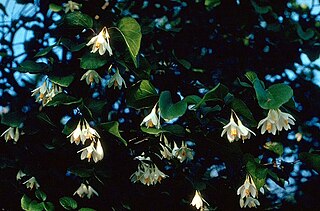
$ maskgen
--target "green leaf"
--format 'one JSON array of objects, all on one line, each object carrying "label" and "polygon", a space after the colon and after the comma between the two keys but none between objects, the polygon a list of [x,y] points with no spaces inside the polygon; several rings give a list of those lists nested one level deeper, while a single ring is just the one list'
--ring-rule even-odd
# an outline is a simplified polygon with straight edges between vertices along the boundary
[{"label": "green leaf", "polygon": [[81,103],[82,99],[78,99],[74,97],[68,95],[62,92],[63,93],[59,93],[52,98],[52,100],[47,103],[46,106],[52,106],[65,105],[69,105]]},{"label": "green leaf", "polygon": [[40,200],[45,201],[47,197],[47,196],[44,192],[39,189],[38,188],[35,192],[35,196]]},{"label": "green leaf", "polygon": [[285,84],[274,84],[267,89],[268,97],[267,102],[263,102],[262,106],[260,107],[267,109],[276,109],[278,108],[287,102],[291,99],[293,95],[293,91],[291,87]]},{"label": "green leaf", "polygon": [[79,51],[85,47],[86,45],[86,43],[82,43],[80,44],[71,46],[70,50],[71,52],[75,52]]},{"label": "green leaf", "polygon": [[43,208],[43,204],[38,202],[35,200],[33,200],[29,205],[29,211],[42,211],[44,207]]},{"label": "green leaf", "polygon": [[122,138],[119,132],[119,123],[116,121],[112,121],[114,122],[110,122],[102,123],[101,126],[103,128],[108,132],[113,135],[120,139],[125,146],[127,146],[127,142]]},{"label": "green leaf", "polygon": [[219,6],[221,4],[221,0],[205,0],[205,4],[204,2],[206,9],[210,11],[211,10],[215,7]]},{"label": "green leaf", "polygon": [[51,45],[53,46],[49,46],[40,50],[35,56],[36,57],[40,57],[44,56],[50,52],[56,45]]},{"label": "green leaf", "polygon": [[257,78],[258,80],[258,77],[256,73],[251,71],[247,72],[246,71],[245,75],[249,80],[252,84],[253,84],[253,83]]},{"label": "green leaf", "polygon": [[27,72],[32,73],[30,74],[41,73],[48,72],[49,70],[49,68],[47,64],[40,62],[38,63],[30,60],[26,60],[21,63],[19,67],[15,68],[14,69],[24,73]]},{"label": "green leaf", "polygon": [[162,133],[169,133],[173,135],[179,136],[180,137],[184,137],[185,133],[185,129],[181,126],[176,124],[172,125],[167,125],[159,129],[155,128],[153,128],[141,127],[141,130],[146,133],[149,134],[156,135]]},{"label": "green leaf", "polygon": [[10,113],[3,114],[1,118],[1,124],[8,125],[6,126],[13,127],[18,127],[24,122],[25,118],[25,116],[20,112],[8,112]]},{"label": "green leaf", "polygon": [[83,208],[79,209],[79,211],[97,211],[95,209],[89,208]]},{"label": "green leaf", "polygon": [[256,120],[254,118],[252,113],[245,103],[241,100],[237,98],[234,98],[232,102],[231,101],[231,106],[234,111],[239,115],[240,115],[245,118],[245,119],[249,124],[251,126],[256,126],[257,124]]},{"label": "green leaf", "polygon": [[80,59],[80,67],[84,69],[97,69],[103,66],[109,62],[109,60],[104,57],[99,55],[100,54],[91,53],[89,53],[85,55]]},{"label": "green leaf", "polygon": [[43,208],[47,211],[54,211],[55,210],[54,205],[52,202],[42,202],[43,206]]},{"label": "green leaf", "polygon": [[58,12],[62,10],[64,8],[62,6],[54,4],[55,3],[51,3],[50,5],[49,3],[49,9],[53,11],[54,12]]},{"label": "green leaf", "polygon": [[31,200],[28,196],[24,194],[21,199],[21,207],[22,209],[27,211],[28,209],[29,211],[29,206],[31,202]]},{"label": "green leaf", "polygon": [[77,208],[77,202],[73,199],[70,197],[63,197],[59,199],[59,201],[62,207],[63,207],[68,210],[73,210]]},{"label": "green leaf", "polygon": [[284,150],[284,148],[282,144],[278,142],[267,142],[266,144],[265,142],[264,148],[265,148],[275,153],[280,156],[283,154]]},{"label": "green leaf", "polygon": [[188,61],[184,59],[177,59],[177,60],[184,68],[189,69],[191,68],[191,63]]},{"label": "green leaf", "polygon": [[186,104],[184,100],[180,101],[174,104],[172,101],[171,97],[171,93],[168,91],[165,91],[161,92],[159,100],[159,107],[161,112],[161,116],[166,120],[170,120],[181,116],[186,112],[187,106],[187,102]]},{"label": "green leaf", "polygon": [[69,26],[73,27],[88,28],[92,28],[93,26],[93,19],[89,16],[83,13],[79,12],[73,12],[65,15],[64,22]]},{"label": "green leaf", "polygon": [[251,2],[253,7],[254,7],[254,8],[256,12],[256,13],[261,14],[265,14],[269,12],[270,11],[272,11],[272,7],[270,6],[259,6],[256,2],[252,0]]},{"label": "green leaf", "polygon": [[139,52],[142,37],[141,28],[139,24],[135,19],[129,17],[125,17],[120,20],[120,21],[117,28],[120,32],[123,37],[124,41],[125,41],[128,48],[133,61],[136,67],[138,67],[137,56]]},{"label": "green leaf", "polygon": [[71,75],[64,76],[60,76],[50,75],[48,77],[50,80],[51,81],[56,84],[63,87],[67,87],[73,82],[75,77],[74,78],[74,74]]},{"label": "green leaf", "polygon": [[307,152],[303,152],[299,154],[299,159],[303,162],[305,163],[310,167],[319,173],[320,173],[320,155],[312,153]]},{"label": "green leaf", "polygon": [[130,107],[134,107],[132,108],[139,109],[149,107],[154,105],[158,99],[158,95],[156,90],[149,80],[143,80],[135,84],[129,89],[128,90],[126,96],[126,104]]},{"label": "green leaf", "polygon": [[265,180],[268,172],[268,169],[263,166],[252,159],[253,160],[249,160],[246,165],[247,172],[251,175],[258,190],[265,184]]},{"label": "green leaf", "polygon": [[72,119],[69,119],[67,123],[66,123],[62,132],[63,134],[68,135],[72,133],[72,130],[73,132],[76,128],[79,122],[79,119],[75,118],[70,118]]},{"label": "green leaf", "polygon": [[201,105],[207,101],[219,101],[219,100],[223,101],[225,97],[228,93],[228,89],[225,85],[218,83],[214,88],[207,92],[201,100],[196,104],[195,108],[197,108],[201,106]]},{"label": "green leaf", "polygon": [[302,39],[305,40],[310,40],[313,36],[314,38],[315,32],[312,30],[314,29],[309,28],[305,31],[304,32],[300,24],[297,24],[297,28],[296,28],[298,36]]}]

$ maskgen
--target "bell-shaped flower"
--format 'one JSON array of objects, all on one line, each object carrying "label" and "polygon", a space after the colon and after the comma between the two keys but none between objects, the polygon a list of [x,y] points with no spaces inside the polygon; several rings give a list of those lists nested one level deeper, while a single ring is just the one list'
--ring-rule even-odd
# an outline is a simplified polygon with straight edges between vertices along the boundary
[{"label": "bell-shaped flower", "polygon": [[191,205],[196,207],[196,209],[203,209],[203,204],[204,206],[203,199],[201,196],[201,194],[197,189],[195,193],[195,194],[192,200]]},{"label": "bell-shaped flower", "polygon": [[238,127],[240,132],[240,136],[243,141],[247,139],[250,139],[251,135],[251,134],[256,135],[253,131],[243,125],[239,118],[236,115],[237,119]]},{"label": "bell-shaped flower", "polygon": [[248,175],[247,174],[246,179],[243,185],[239,187],[237,191],[237,195],[240,195],[240,198],[249,197],[250,195],[255,198],[257,195],[257,190],[255,185],[250,175]]},{"label": "bell-shaped flower", "polygon": [[21,180],[22,176],[23,177],[27,175],[21,170],[19,170],[16,176],[16,180],[19,181],[17,180]]},{"label": "bell-shaped flower", "polygon": [[108,88],[112,87],[113,85],[115,89],[117,86],[119,90],[123,87],[122,86],[123,84],[125,88],[127,88],[126,85],[125,81],[120,74],[119,69],[117,68],[115,73],[111,78],[108,83]]},{"label": "bell-shaped flower", "polygon": [[249,208],[253,208],[253,207],[255,208],[260,205],[260,202],[256,199],[251,197],[247,197],[245,200],[243,208],[244,207],[245,209],[248,205]]},{"label": "bell-shaped flower", "polygon": [[81,6],[81,4],[71,1],[66,2],[68,3],[63,4],[65,13],[68,13],[69,11],[74,12],[75,10],[79,10]]},{"label": "bell-shaped flower", "polygon": [[31,91],[32,92],[31,96],[34,96],[39,94],[40,95],[36,98],[36,102],[39,102],[43,100],[48,92],[48,88],[47,83],[45,80],[42,85]]},{"label": "bell-shaped flower", "polygon": [[99,194],[89,185],[88,184],[88,189],[87,198],[90,199],[93,195],[93,194],[97,196],[99,196]]},{"label": "bell-shaped flower", "polygon": [[93,154],[93,156],[92,156],[95,163],[96,163],[101,160],[103,159],[104,155],[104,153],[100,140],[98,139],[96,144],[95,151]]},{"label": "bell-shaped flower", "polygon": [[226,125],[223,128],[221,135],[222,138],[226,132],[227,133],[227,137],[230,143],[234,141],[235,140],[239,140],[241,136],[241,132],[238,126],[234,120],[232,113],[231,112],[230,122]]},{"label": "bell-shaped flower", "polygon": [[161,154],[163,158],[170,160],[173,156],[168,147],[163,145],[160,143],[160,145],[162,148],[162,150],[160,150],[160,154]]},{"label": "bell-shaped flower", "polygon": [[174,157],[176,157],[181,163],[187,159],[192,161],[193,157],[192,149],[188,148],[186,144],[183,141],[182,144],[180,148],[177,148],[177,146],[175,142],[174,145],[174,149],[172,153]]},{"label": "bell-shaped flower", "polygon": [[102,55],[104,55],[107,49],[107,52],[108,50],[110,57],[113,53],[112,52],[111,46],[110,48],[110,43],[109,39],[110,37],[106,27],[104,27],[98,35],[93,37],[86,45],[88,46],[93,45],[91,52],[92,53],[94,53],[98,51],[99,49],[99,54]]},{"label": "bell-shaped flower", "polygon": [[99,74],[94,70],[88,70],[87,72],[83,74],[80,80],[81,80],[81,81],[85,79],[87,84],[90,85],[92,85],[94,83],[98,84],[101,80],[101,78]]},{"label": "bell-shaped flower", "polygon": [[90,145],[78,151],[77,153],[80,153],[81,151],[81,160],[88,159],[88,161],[89,163],[92,157],[95,163],[103,159],[104,155],[103,149],[101,145],[100,141],[98,138],[96,145],[96,147],[94,146],[95,144],[93,140]]},{"label": "bell-shaped flower", "polygon": [[261,134],[263,134],[267,131],[272,134],[275,135],[277,130],[280,131],[284,128],[286,130],[290,129],[290,124],[294,125],[295,124],[294,122],[295,120],[292,115],[289,114],[281,111],[280,109],[270,109],[266,118],[262,119],[258,124],[258,128],[261,127]]},{"label": "bell-shaped flower", "polygon": [[81,120],[80,120],[76,128],[72,133],[67,136],[68,139],[70,136],[70,142],[72,143],[76,143],[77,146],[80,142],[81,141],[84,145],[85,139],[86,141],[86,136],[84,135],[83,130],[85,128],[81,128],[85,126],[81,126]]},{"label": "bell-shaped flower", "polygon": [[7,141],[6,142],[10,140],[14,140],[16,143],[19,139],[20,135],[18,127],[14,128],[15,127],[10,127],[5,131],[4,131],[0,137],[5,137],[3,138]]},{"label": "bell-shaped flower", "polygon": [[31,177],[31,178],[23,183],[24,184],[25,184],[27,188],[33,189],[34,186],[37,190],[40,186],[37,181],[35,177]]},{"label": "bell-shaped flower", "polygon": [[140,125],[141,127],[144,123],[147,128],[155,126],[158,130],[160,127],[160,118],[158,118],[157,111],[156,112],[157,103],[153,108],[151,112],[144,118]]},{"label": "bell-shaped flower", "polygon": [[80,187],[75,191],[73,195],[79,194],[78,195],[80,196],[78,197],[84,198],[82,197],[87,196],[88,199],[90,199],[94,193],[96,196],[100,196],[99,195],[89,184],[88,186],[83,183],[81,183]]}]

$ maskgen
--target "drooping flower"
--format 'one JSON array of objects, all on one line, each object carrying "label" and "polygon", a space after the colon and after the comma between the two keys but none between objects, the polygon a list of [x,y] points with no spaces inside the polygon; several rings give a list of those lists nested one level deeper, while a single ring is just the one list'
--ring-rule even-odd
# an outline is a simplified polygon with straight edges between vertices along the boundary
[{"label": "drooping flower", "polygon": [[16,143],[19,139],[20,135],[18,127],[14,128],[15,127],[10,127],[5,131],[4,131],[0,137],[3,137],[4,135],[4,140],[5,138],[6,142],[10,140],[14,140]]},{"label": "drooping flower", "polygon": [[96,196],[100,196],[99,195],[89,184],[88,186],[83,183],[81,183],[80,187],[75,191],[73,195],[77,194],[80,196],[78,197],[84,198],[82,197],[87,196],[88,199],[90,199],[94,193]]},{"label": "drooping flower", "polygon": [[156,109],[157,105],[156,103],[152,110],[143,120],[140,125],[141,127],[144,123],[145,124],[147,128],[155,126],[158,130],[160,127],[160,118],[158,118]]},{"label": "drooping flower", "polygon": [[197,189],[196,191],[191,203],[190,203],[191,205],[196,207],[196,209],[203,209],[203,197],[202,199],[201,194]]},{"label": "drooping flower", "polygon": [[127,88],[126,85],[125,81],[120,74],[119,69],[117,68],[115,73],[111,78],[108,83],[108,88],[111,88],[109,87],[114,86],[114,88],[118,87],[119,91],[122,87],[123,84],[125,88]]},{"label": "drooping flower", "polygon": [[282,113],[280,109],[270,109],[266,118],[262,119],[258,124],[258,128],[261,127],[261,134],[263,134],[267,131],[272,134],[275,135],[277,130],[281,132],[283,128],[286,130],[290,129],[290,124],[294,125],[295,124],[294,121],[295,121],[294,117],[290,114],[283,112]]},{"label": "drooping flower", "polygon": [[[223,130],[221,134],[221,136],[222,138],[224,134],[227,133],[227,139],[228,139],[230,143],[234,141],[237,141],[241,138],[244,142],[245,139],[249,139],[251,137],[251,133],[255,135],[255,133],[243,125],[237,114],[233,111],[232,110],[229,123],[223,127]],[[237,120],[237,124],[235,121],[233,117],[234,114]]]},{"label": "drooping flower", "polygon": [[74,12],[75,10],[79,10],[81,6],[81,4],[71,1],[69,1],[63,5],[64,7],[65,14],[66,13],[70,12],[68,11]]},{"label": "drooping flower", "polygon": [[98,84],[101,80],[101,78],[99,74],[94,70],[88,70],[87,72],[83,74],[80,80],[81,80],[81,81],[85,79],[87,84],[90,85],[94,83]]},{"label": "drooping flower", "polygon": [[42,101],[45,97],[48,91],[47,83],[45,80],[42,85],[31,91],[32,92],[31,96],[34,96],[39,94],[39,95],[36,100],[36,102],[38,102]]},{"label": "drooping flower", "polygon": [[90,126],[88,122],[84,119],[83,120],[79,120],[78,124],[75,130],[66,137],[69,138],[70,136],[70,142],[72,143],[74,142],[78,145],[80,142],[81,141],[83,145],[87,139],[94,140],[99,139],[100,137],[100,136],[96,130],[91,127]]},{"label": "drooping flower", "polygon": [[16,180],[19,181],[17,180],[21,180],[22,176],[23,177],[27,175],[21,170],[19,170],[16,176]]},{"label": "drooping flower", "polygon": [[44,106],[49,102],[50,102],[55,95],[62,92],[62,88],[58,85],[54,83],[50,82],[50,80],[46,79],[41,86],[33,90],[31,96],[39,95],[38,96],[36,99],[36,102],[42,102],[43,107]]},{"label": "drooping flower", "polygon": [[187,159],[190,160],[194,159],[193,158],[192,149],[188,148],[186,144],[183,141],[180,148],[177,147],[176,143],[174,143],[175,146],[172,152],[173,156],[177,158],[181,163]]},{"label": "drooping flower", "polygon": [[244,206],[242,207],[246,208],[248,206],[249,208],[253,208],[253,207],[255,208],[260,205],[260,202],[256,199],[251,197],[247,197],[244,203]]},{"label": "drooping flower", "polygon": [[80,120],[76,128],[72,133],[67,136],[68,139],[70,136],[70,142],[72,143],[74,142],[77,146],[80,142],[80,139],[83,144],[84,144],[84,143],[86,139],[86,138],[82,131],[81,120]]},{"label": "drooping flower", "polygon": [[[248,174],[247,173],[246,179],[243,185],[239,187],[237,191],[237,195],[240,195],[240,198],[239,203],[241,208],[249,206],[248,207],[250,208],[255,207],[260,204],[258,200],[255,198],[258,198],[258,191],[251,176]],[[262,189],[261,187],[260,190],[263,194],[264,190],[263,187]]]},{"label": "drooping flower", "polygon": [[40,186],[37,181],[35,177],[31,177],[31,178],[24,182],[23,184],[25,184],[27,188],[33,189],[34,186],[37,190]]},{"label": "drooping flower", "polygon": [[144,159],[143,160],[144,156],[139,156],[139,158],[135,158],[141,161],[139,165],[138,166],[138,170],[131,175],[130,178],[133,183],[140,182],[145,185],[149,186],[152,185],[156,185],[157,183],[161,183],[162,179],[163,179],[167,177],[163,172],[159,170],[157,166],[153,163],[149,157],[148,157]]},{"label": "drooping flower", "polygon": [[95,148],[95,141],[92,141],[90,145],[78,151],[77,153],[80,153],[81,151],[81,160],[88,159],[88,161],[89,163],[92,157],[95,163],[103,159],[104,155],[103,149],[101,145],[100,140],[98,139]]},{"label": "drooping flower", "polygon": [[89,45],[93,45],[91,52],[92,53],[94,53],[98,51],[99,49],[99,54],[102,55],[104,55],[106,51],[106,49],[111,57],[112,53],[113,55],[112,50],[110,46],[110,42],[109,39],[110,37],[106,27],[104,27],[98,35],[93,37],[86,45],[89,46]]}]

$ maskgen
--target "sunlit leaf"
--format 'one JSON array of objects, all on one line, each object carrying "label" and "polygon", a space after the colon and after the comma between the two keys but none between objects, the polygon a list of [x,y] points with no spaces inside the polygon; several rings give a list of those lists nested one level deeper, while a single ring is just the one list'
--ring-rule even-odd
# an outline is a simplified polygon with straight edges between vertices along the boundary
[{"label": "sunlit leaf", "polygon": [[105,129],[106,131],[115,136],[121,140],[123,144],[127,146],[127,142],[122,137],[120,134],[119,129],[119,123],[116,121],[112,121],[114,122],[109,122],[103,123],[102,122],[101,127]]},{"label": "sunlit leaf", "polygon": [[44,192],[39,189],[38,188],[35,192],[35,196],[40,200],[45,201],[47,197],[47,196]]},{"label": "sunlit leaf", "polygon": [[93,26],[93,19],[89,16],[83,13],[79,12],[72,12],[67,14],[66,14],[64,18],[64,22],[69,26],[73,27],[88,28],[92,28]]},{"label": "sunlit leaf", "polygon": [[29,211],[29,206],[31,202],[31,200],[28,196],[24,194],[21,199],[21,207],[22,209],[27,211],[28,209]]},{"label": "sunlit leaf", "polygon": [[59,201],[61,205],[61,206],[67,210],[73,210],[77,208],[77,202],[75,200],[70,197],[63,197],[59,199]]},{"label": "sunlit leaf", "polygon": [[149,107],[153,106],[156,102],[158,99],[158,95],[156,90],[149,80],[143,80],[135,84],[127,91],[126,98],[126,102],[129,107],[132,107],[138,109]]},{"label": "sunlit leaf", "polygon": [[281,156],[283,154],[284,150],[283,145],[281,143],[277,142],[267,142],[266,144],[265,142],[264,148],[265,148],[275,153],[279,156]]},{"label": "sunlit leaf", "polygon": [[64,8],[62,6],[54,4],[55,3],[50,3],[49,5],[49,9],[53,11],[54,12],[58,12],[62,10]]},{"label": "sunlit leaf", "polygon": [[59,93],[52,98],[52,100],[47,103],[46,106],[50,106],[67,105],[77,104],[79,103],[83,100],[82,99],[78,99],[74,97],[68,95],[62,92],[63,93]]},{"label": "sunlit leaf", "polygon": [[74,76],[73,74],[72,75],[62,76],[50,75],[47,77],[51,80],[50,81],[60,86],[64,87],[68,87],[74,80]]}]

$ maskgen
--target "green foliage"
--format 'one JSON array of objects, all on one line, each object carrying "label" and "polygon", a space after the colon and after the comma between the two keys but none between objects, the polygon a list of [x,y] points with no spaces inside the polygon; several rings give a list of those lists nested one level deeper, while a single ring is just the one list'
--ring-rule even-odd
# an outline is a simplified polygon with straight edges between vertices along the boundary
[{"label": "green foliage", "polygon": [[62,6],[52,3],[49,4],[49,9],[53,11],[54,12],[58,12],[62,10],[64,8]]},{"label": "green foliage", "polygon": [[50,75],[47,77],[51,80],[50,81],[62,87],[68,87],[74,80],[74,74],[70,74],[72,75],[62,76]]},{"label": "green foliage", "polygon": [[121,137],[119,130],[119,123],[116,121],[112,121],[114,122],[110,122],[102,123],[101,126],[102,128],[111,134],[117,137],[123,144],[127,146],[127,142]]},{"label": "green foliage", "polygon": [[267,142],[266,144],[265,142],[264,148],[265,148],[273,152],[279,156],[283,156],[282,155],[284,151],[284,148],[282,144],[278,142]]},{"label": "green foliage", "polygon": [[67,105],[78,104],[82,102],[82,99],[78,99],[72,96],[70,96],[64,93],[59,93],[53,97],[51,101],[48,102],[46,106],[50,106]]},{"label": "green foliage", "polygon": [[148,134],[157,135],[163,133],[169,133],[176,136],[183,137],[184,137],[185,133],[185,129],[182,126],[175,124],[171,125],[167,125],[159,129],[155,128],[153,128],[141,127],[141,130],[146,133]]},{"label": "green foliage", "polygon": [[79,209],[79,211],[95,211],[95,209],[89,208],[83,208]]},{"label": "green foliage", "polygon": [[248,123],[252,126],[256,126],[257,124],[255,119],[254,118],[252,113],[245,103],[240,99],[236,98],[234,98],[231,103],[231,106],[234,111],[239,115],[240,115],[245,118]]},{"label": "green foliage", "polygon": [[35,196],[40,200],[45,201],[47,197],[47,196],[44,192],[39,189],[38,188],[35,192]]},{"label": "green foliage", "polygon": [[86,14],[79,12],[73,12],[65,15],[64,19],[64,23],[71,27],[80,28],[92,28],[93,26],[93,19],[89,16]]},{"label": "green foliage", "polygon": [[204,3],[206,7],[206,9],[210,11],[211,10],[215,7],[219,6],[221,4],[221,0],[205,0],[205,3]]},{"label": "green foliage", "polygon": [[26,60],[19,64],[20,66],[14,69],[24,73],[26,73],[27,72],[32,74],[39,73],[45,73],[49,71],[49,68],[47,64],[40,62],[38,63],[30,60]]},{"label": "green foliage", "polygon": [[23,113],[19,112],[9,112],[11,113],[3,114],[1,117],[1,124],[2,124],[12,127],[18,127],[22,124],[25,119],[25,115],[24,117]]},{"label": "green foliage", "polygon": [[28,196],[24,194],[21,199],[21,207],[22,209],[27,211],[28,209],[29,211],[29,206],[31,202],[31,200]]},{"label": "green foliage", "polygon": [[214,87],[214,88],[207,92],[201,100],[196,104],[195,108],[197,108],[203,104],[204,103],[208,101],[220,101],[224,100],[225,97],[228,93],[228,88],[224,85],[219,83],[219,84]]},{"label": "green foliage", "polygon": [[90,69],[97,69],[107,64],[108,63],[108,59],[105,58],[100,56],[99,54],[91,53],[87,53],[87,54],[83,56],[80,60],[80,66],[81,68],[89,70]]},{"label": "green foliage", "polygon": [[312,153],[306,152],[301,152],[299,155],[299,159],[303,162],[305,163],[310,167],[315,170],[319,173],[320,171],[320,155]]},{"label": "green foliage", "polygon": [[297,24],[296,28],[298,36],[302,39],[305,40],[309,40],[314,37],[315,33],[314,32],[311,28],[306,29],[306,31],[303,30],[300,24]]},{"label": "green foliage", "polygon": [[158,99],[158,95],[156,90],[149,80],[142,80],[132,86],[127,92],[126,97],[126,102],[129,107],[134,107],[132,108],[138,109],[150,107],[150,106],[155,104]]},{"label": "green foliage", "polygon": [[70,197],[65,197],[67,196],[60,198],[59,200],[60,204],[64,209],[69,210],[73,210],[77,208],[77,206],[78,206],[76,201]]},{"label": "green foliage", "polygon": [[268,169],[263,166],[255,161],[252,156],[247,156],[248,161],[247,161],[246,165],[246,169],[249,174],[251,175],[258,190],[265,184],[266,176],[267,178]]}]

